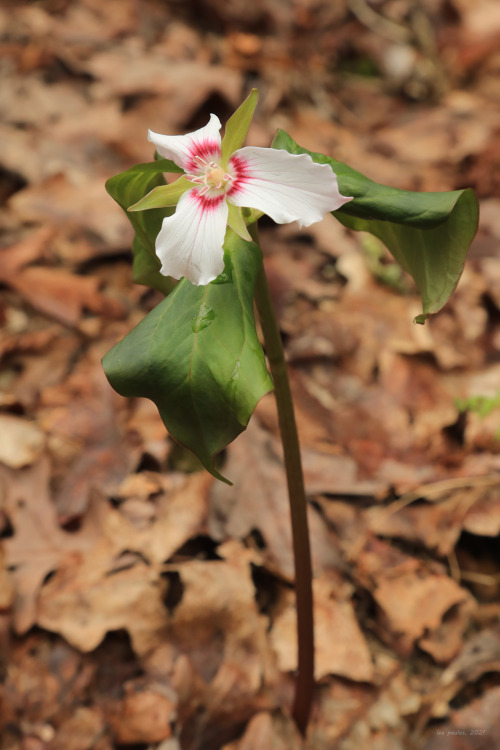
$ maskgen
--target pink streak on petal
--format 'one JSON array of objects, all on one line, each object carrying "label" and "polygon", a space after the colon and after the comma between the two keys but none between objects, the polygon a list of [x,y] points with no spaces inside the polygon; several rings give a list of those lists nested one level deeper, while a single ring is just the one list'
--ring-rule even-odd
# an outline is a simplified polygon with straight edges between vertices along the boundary
[{"label": "pink streak on petal", "polygon": [[221,194],[216,196],[203,195],[196,189],[190,191],[190,196],[192,200],[196,202],[203,212],[212,212],[216,210],[225,199],[225,195]]},{"label": "pink streak on petal", "polygon": [[221,152],[220,145],[216,140],[205,139],[200,141],[193,141],[189,149],[189,152],[186,161],[186,172],[196,173],[201,171],[200,164],[195,160],[195,156],[208,162],[213,160],[218,161],[221,157]]},{"label": "pink streak on petal", "polygon": [[234,154],[229,161],[230,170],[233,177],[230,188],[227,192],[228,197],[235,195],[241,192],[245,184],[250,178],[250,170],[247,161],[236,154]]}]

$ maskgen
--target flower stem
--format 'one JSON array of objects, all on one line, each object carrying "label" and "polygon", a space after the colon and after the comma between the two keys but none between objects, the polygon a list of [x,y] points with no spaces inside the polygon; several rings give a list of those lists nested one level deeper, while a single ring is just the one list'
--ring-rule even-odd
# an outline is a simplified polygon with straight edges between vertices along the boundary
[{"label": "flower stem", "polygon": [[[314,635],[312,581],[312,568],[306,502],[299,443],[289,380],[281,337],[263,264],[256,281],[255,299],[265,341],[267,355],[274,384],[287,479],[290,506],[295,572],[295,582],[298,640],[298,670],[295,697],[292,712],[295,721],[300,731],[305,734],[309,718],[314,685]],[[252,224],[249,228],[254,240],[258,242],[256,225]]]}]

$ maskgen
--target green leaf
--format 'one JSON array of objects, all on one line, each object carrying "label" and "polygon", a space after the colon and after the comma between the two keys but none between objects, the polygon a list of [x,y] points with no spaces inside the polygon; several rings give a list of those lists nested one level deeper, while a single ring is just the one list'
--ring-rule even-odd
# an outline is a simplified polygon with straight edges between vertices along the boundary
[{"label": "green leaf", "polygon": [[258,99],[258,93],[257,89],[252,89],[251,93],[237,109],[226,123],[224,136],[222,140],[221,148],[222,158],[222,165],[226,167],[230,157],[234,152],[242,146],[247,136],[248,131]]},{"label": "green leaf", "polygon": [[172,208],[161,208],[139,213],[129,213],[128,209],[156,187],[165,184],[163,172],[180,172],[179,167],[169,160],[165,159],[160,159],[154,162],[136,165],[130,169],[111,178],[106,183],[106,189],[110,195],[121,207],[134,228],[135,236],[133,243],[133,278],[136,283],[154,287],[167,295],[174,287],[174,282],[160,273],[161,264],[155,252],[155,239],[161,228],[163,218],[173,213]]},{"label": "green leaf", "polygon": [[253,296],[256,277],[262,261],[260,249],[253,243],[245,242],[229,229],[225,245],[225,271],[211,285],[196,287],[184,278],[169,295],[103,358],[103,366],[109,381],[115,390],[123,396],[145,397],[155,401],[165,425],[172,437],[193,452],[213,475],[228,482],[214,467],[212,458],[244,430],[257,403],[273,386],[256,333],[253,306]]},{"label": "green leaf", "polygon": [[477,199],[471,189],[437,193],[422,193],[399,190],[376,183],[350,167],[329,157],[300,148],[286,132],[279,131],[272,144],[274,148],[283,149],[295,154],[309,153],[315,162],[329,164],[337,175],[340,193],[345,196],[353,196],[353,200],[343,206],[332,214],[344,225],[355,230],[368,232],[379,238],[387,247],[400,265],[413,277],[422,299],[423,313],[416,318],[416,322],[423,323],[429,315],[441,309],[455,289],[462,272],[467,252],[477,230],[479,213]]}]

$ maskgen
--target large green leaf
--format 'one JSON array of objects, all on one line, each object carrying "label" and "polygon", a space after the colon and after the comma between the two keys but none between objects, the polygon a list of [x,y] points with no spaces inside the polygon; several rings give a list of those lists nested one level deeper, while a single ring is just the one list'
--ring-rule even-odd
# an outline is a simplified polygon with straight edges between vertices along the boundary
[{"label": "large green leaf", "polygon": [[180,172],[179,167],[169,160],[165,159],[160,159],[153,162],[138,165],[109,179],[106,183],[106,189],[111,196],[124,210],[134,229],[135,233],[133,244],[133,278],[135,282],[156,288],[167,295],[172,289],[175,283],[171,279],[160,274],[161,264],[155,252],[155,240],[161,228],[163,218],[173,213],[173,208],[161,208],[135,213],[128,212],[128,208],[136,203],[154,188],[160,185],[165,185],[164,172]]},{"label": "large green leaf", "polygon": [[341,195],[354,197],[351,201],[332,213],[340,222],[351,229],[369,232],[377,237],[386,245],[400,265],[413,277],[422,299],[423,313],[415,321],[422,323],[431,314],[441,309],[455,289],[463,269],[467,252],[478,227],[478,203],[472,189],[438,193],[422,193],[399,190],[376,183],[350,167],[329,157],[303,149],[284,131],[279,131],[272,144],[274,148],[283,149],[295,154],[309,153],[315,162],[329,164],[337,176]]},{"label": "large green leaf", "polygon": [[226,481],[214,468],[213,456],[231,442],[246,426],[258,400],[273,387],[256,333],[253,306],[253,296],[256,277],[262,261],[261,252],[257,245],[244,241],[229,229],[225,245],[225,271],[208,286],[194,286],[185,279],[118,344],[103,359],[104,370],[113,388],[124,396],[147,397],[154,401],[169,432],[177,441],[192,451],[213,475]]}]

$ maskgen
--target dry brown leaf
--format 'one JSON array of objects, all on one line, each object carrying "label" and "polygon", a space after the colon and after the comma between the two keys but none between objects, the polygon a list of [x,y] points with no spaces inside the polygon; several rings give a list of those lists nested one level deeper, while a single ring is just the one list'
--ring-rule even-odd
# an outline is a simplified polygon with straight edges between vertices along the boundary
[{"label": "dry brown leaf", "polygon": [[134,649],[140,655],[161,644],[167,622],[167,612],[163,600],[165,588],[160,579],[161,565],[190,537],[197,534],[204,521],[206,510],[206,494],[212,478],[202,474],[193,476],[170,493],[166,482],[166,492],[160,500],[156,522],[144,528],[137,528],[120,512],[112,509],[101,497],[95,496],[85,519],[81,534],[88,528],[99,529],[99,534],[89,554],[78,559],[64,561],[40,595],[38,620],[43,627],[61,632],[68,641],[85,652],[96,647],[109,630],[128,629]]},{"label": "dry brown leaf", "polygon": [[141,18],[141,8],[129,0],[111,0],[105,4],[96,0],[85,0],[76,4],[68,6],[64,16],[56,18],[51,26],[63,52],[72,60],[74,59],[74,47],[78,50],[80,46],[85,61],[85,53],[89,45],[100,47],[101,43],[109,41],[136,30]]},{"label": "dry brown leaf", "polygon": [[116,302],[105,298],[99,291],[99,282],[97,278],[78,276],[63,269],[43,266],[28,266],[27,264],[43,256],[50,242],[54,238],[55,232],[54,228],[49,226],[40,229],[14,245],[2,251],[2,264],[0,268],[0,280],[18,292],[36,309],[52,317],[66,325],[76,325],[80,320],[84,308],[97,313],[120,317],[124,315],[124,308]]},{"label": "dry brown leaf", "polygon": [[63,722],[58,728],[57,732],[49,744],[50,750],[87,750],[91,748],[95,750],[111,750],[110,740],[106,736],[105,719],[102,710],[98,707],[79,706],[74,714]]},{"label": "dry brown leaf", "polygon": [[[166,616],[159,579],[161,563],[198,530],[205,517],[205,494],[211,479],[204,475],[193,476],[177,490],[163,496],[156,523],[145,529],[136,529],[119,510],[113,509],[101,496],[95,496],[80,531],[70,534],[61,530],[48,491],[49,465],[44,461],[18,474],[4,473],[7,495],[6,512],[14,528],[14,536],[5,543],[9,564],[14,567],[13,577],[16,588],[14,607],[14,623],[18,632],[24,632],[35,623],[64,635],[68,641],[84,651],[93,650],[108,631],[128,627],[133,641],[141,652],[140,644],[164,626]],[[136,617],[130,619],[130,606],[135,606]]]},{"label": "dry brown leaf", "polygon": [[35,231],[30,233],[15,244],[8,247],[2,248],[1,255],[2,262],[0,268],[0,278],[4,281],[8,281],[14,278],[21,268],[27,264],[45,257],[52,241],[55,235],[55,229],[51,225],[42,227]]},{"label": "dry brown leaf", "polygon": [[36,424],[23,418],[7,414],[0,414],[0,462],[13,469],[18,469],[33,464],[40,459],[45,447],[45,435]]},{"label": "dry brown leaf", "polygon": [[9,199],[9,207],[19,219],[29,222],[50,222],[57,226],[68,228],[83,227],[93,232],[111,247],[122,247],[130,245],[131,237],[131,230],[121,210],[106,193],[102,176],[91,176],[82,174],[77,177],[69,177],[61,172],[18,192]]},{"label": "dry brown leaf", "polygon": [[[5,552],[3,546],[0,546],[0,610],[4,610],[10,607],[14,599],[15,594],[12,579],[7,569]],[[0,635],[0,648],[2,643],[3,632]]]},{"label": "dry brown leaf", "polygon": [[107,705],[106,710],[106,718],[110,725],[116,744],[158,743],[172,735],[172,724],[176,716],[175,696],[163,686],[139,679],[126,683],[123,688],[125,695],[123,699]]},{"label": "dry brown leaf", "polygon": [[275,660],[267,638],[268,619],[259,613],[255,600],[255,591],[247,554],[238,554],[234,545],[225,552],[231,556],[229,560],[195,561],[166,566],[165,573],[170,579],[175,599],[170,606],[173,611],[156,641],[144,642],[143,664],[148,671],[159,678],[168,679],[179,697],[178,716],[184,727],[185,741],[189,747],[189,738],[227,736],[228,727],[233,730],[245,722],[259,709],[273,707],[273,697],[265,688],[277,680]]},{"label": "dry brown leaf", "polygon": [[[405,122],[392,122],[389,127],[380,129],[376,138],[377,145],[385,149],[389,149],[395,159],[411,165],[416,162],[433,163],[439,162],[445,152],[449,161],[454,162],[481,151],[487,143],[495,123],[494,111],[484,111],[484,116],[479,119],[475,116],[478,101],[473,97],[466,99],[462,97],[450,101],[451,106],[447,108],[415,112],[409,119],[405,113]],[[450,188],[443,179],[442,185],[433,189],[445,190]]]},{"label": "dry brown leaf", "polygon": [[453,0],[460,12],[462,24],[465,32],[478,37],[488,37],[493,34],[500,32],[500,9],[495,0],[483,0],[472,6],[465,0]]},{"label": "dry brown leaf", "polygon": [[16,472],[0,467],[2,482],[4,489],[4,505],[6,514],[14,529],[14,536],[4,542],[9,566],[13,569],[13,580],[16,592],[13,608],[13,619],[16,632],[24,633],[35,624],[37,617],[37,600],[45,578],[57,569],[61,561],[66,558],[73,559],[83,554],[91,548],[93,539],[91,534],[80,535],[78,539],[60,529],[54,507],[51,502],[48,489],[50,474],[50,467],[46,458],[30,467]]},{"label": "dry brown leaf", "polygon": [[10,74],[9,85],[4,87],[2,99],[2,107],[3,121],[12,125],[21,122],[27,127],[44,126],[59,119],[61,115],[70,112],[76,119],[89,107],[84,94],[68,82],[58,82],[48,86],[42,78],[36,75],[30,77]]},{"label": "dry brown leaf", "polygon": [[[371,530],[379,535],[404,539],[422,544],[431,549],[435,549],[441,558],[451,554],[463,530],[482,536],[497,536],[500,532],[500,514],[498,496],[497,479],[494,475],[451,479],[420,486],[391,505],[382,508],[374,506],[365,512],[365,517]],[[410,506],[417,499],[428,499],[428,502]]]},{"label": "dry brown leaf", "polygon": [[[414,16],[410,0],[377,4],[376,12],[418,33],[416,19],[429,17],[437,33],[437,60],[427,60],[428,51],[405,47],[414,64],[430,62],[448,72],[450,91],[438,103],[412,104],[390,95],[387,56],[396,50],[377,30],[354,19],[346,1],[303,0],[288,7],[278,0],[246,2],[141,3],[136,0],[76,0],[72,2],[12,3],[0,10],[3,74],[0,194],[10,197],[0,215],[10,237],[19,237],[19,220],[57,226],[51,248],[35,233],[1,256],[6,292],[1,303],[4,407],[45,432],[51,470],[1,468],[10,516],[2,515],[3,545],[18,567],[0,580],[0,606],[12,603],[9,579],[15,582],[14,621],[39,625],[33,634],[12,638],[16,649],[7,648],[6,685],[0,685],[0,729],[7,750],[111,750],[112,745],[157,743],[166,730],[167,701],[176,706],[175,732],[157,750],[279,750],[304,748],[289,718],[269,711],[292,703],[293,677],[278,674],[266,617],[258,612],[280,586],[262,565],[292,580],[288,511],[272,396],[259,404],[258,415],[268,431],[246,433],[228,451],[227,474],[238,483],[226,496],[215,489],[211,527],[219,546],[207,537],[207,496],[213,480],[133,471],[166,465],[171,446],[151,405],[117,399],[96,375],[101,355],[158,299],[128,285],[127,250],[133,237],[124,216],[103,190],[104,178],[153,155],[145,130],[176,133],[202,126],[212,109],[224,120],[256,77],[262,95],[248,142],[265,147],[277,126],[288,130],[302,146],[331,154],[381,183],[417,190],[454,189],[472,183],[488,201],[482,208],[482,231],[453,302],[424,328],[411,324],[419,309],[417,296],[399,296],[375,281],[364,259],[362,238],[330,218],[297,237],[296,227],[263,230],[272,286],[288,348],[309,493],[326,493],[310,505],[316,570],[329,570],[317,611],[319,663],[359,677],[324,676],[317,688],[308,745],[315,750],[398,750],[411,744],[410,727],[426,725],[425,700],[429,699],[431,719],[450,714],[450,700],[467,701],[478,685],[485,693],[468,707],[451,710],[450,731],[484,721],[492,750],[498,742],[495,712],[498,695],[490,683],[499,664],[496,640],[484,630],[486,607],[475,619],[484,643],[471,641],[468,662],[445,672],[444,693],[435,697],[441,668],[461,646],[474,603],[447,583],[440,563],[420,560],[370,536],[376,533],[426,545],[432,557],[452,552],[460,529],[494,540],[500,530],[495,492],[457,502],[421,503],[382,520],[366,508],[427,480],[499,471],[496,414],[483,421],[469,414],[463,431],[453,399],[497,393],[499,376],[493,364],[500,348],[498,244],[498,78],[495,0],[426,1]],[[370,654],[361,663],[336,651],[342,626],[363,644],[350,601],[355,594],[363,627],[376,627],[391,646],[419,646],[406,661],[372,638],[373,684],[352,681],[369,672]],[[498,562],[492,554],[476,567],[457,551],[465,573],[491,578],[490,595],[498,598]],[[115,313],[98,285],[132,311],[128,322],[108,324]],[[95,653],[78,654],[57,635],[58,631],[86,650],[110,628],[118,627]],[[365,77],[344,72],[358,61],[376,64],[380,74]],[[54,506],[80,530],[62,532],[47,485],[57,489]],[[0,620],[0,650],[10,612],[6,609]],[[44,322],[37,309],[76,330]],[[410,633],[397,633],[418,606]],[[421,649],[438,663],[422,669]],[[381,598],[374,623],[371,609],[373,592]],[[86,276],[74,276],[74,269],[84,262]],[[449,747],[457,750],[460,739],[450,734]],[[241,18],[253,19],[253,28],[241,28]],[[100,488],[87,509],[90,487]],[[199,558],[184,563],[192,548]],[[435,734],[433,749],[445,744]],[[292,642],[290,629],[280,645]]]},{"label": "dry brown leaf", "polygon": [[[257,420],[252,420],[248,428],[229,449],[229,459],[223,470],[235,484],[233,488],[221,483],[213,484],[212,503],[209,525],[210,534],[219,541],[228,538],[245,538],[254,531],[258,531],[263,537],[266,547],[262,554],[268,566],[289,579],[293,578],[293,563],[288,499],[284,471],[274,439],[259,426]],[[339,560],[326,526],[315,511],[309,507],[309,519],[311,527],[313,563],[317,571],[338,565]],[[333,489],[338,481],[344,488],[349,482],[339,475],[337,462],[334,456],[328,467],[328,458],[324,459],[323,470],[329,471],[328,480],[325,475],[321,478],[316,474],[316,483],[329,484]],[[350,479],[353,465],[347,458],[345,464],[339,461],[341,470],[345,469]]]},{"label": "dry brown leaf", "polygon": [[76,325],[81,320],[84,309],[100,314],[121,317],[124,312],[123,307],[116,302],[106,299],[99,291],[99,282],[97,278],[80,276],[67,272],[63,269],[43,267],[28,267],[14,277],[9,279],[9,285],[17,291],[35,308],[41,312],[59,321],[64,325]]},{"label": "dry brown leaf", "polygon": [[140,445],[131,441],[126,451],[116,448],[122,445],[123,437],[117,417],[117,411],[122,400],[111,388],[105,377],[100,361],[107,348],[103,341],[98,341],[88,347],[85,357],[81,357],[77,366],[73,366],[69,375],[65,372],[64,387],[58,378],[55,383],[45,383],[39,398],[39,411],[40,425],[47,435],[50,453],[54,461],[54,474],[57,478],[55,497],[58,511],[63,515],[74,517],[85,512],[91,487],[106,488],[110,493],[137,464],[140,457]]},{"label": "dry brown leaf", "polygon": [[176,78],[175,71],[190,71],[192,76],[200,73],[201,67],[197,62],[189,64],[184,62],[176,64],[157,54],[144,56],[143,51],[136,46],[130,44],[95,54],[88,63],[88,69],[91,74],[102,83],[106,84],[112,94],[121,96],[142,93],[160,93],[164,96],[176,91]]},{"label": "dry brown leaf", "polygon": [[[437,504],[421,504],[393,510],[390,505],[384,508],[374,507],[367,510],[366,517],[369,527],[373,532],[382,536],[397,538],[419,543],[437,552],[440,557],[444,557],[452,552],[460,536],[468,509],[470,507],[469,498],[462,493],[459,497],[454,496]],[[425,489],[421,489],[424,497]]]},{"label": "dry brown leaf", "polygon": [[456,690],[468,683],[476,683],[482,675],[490,671],[500,672],[500,631],[498,626],[475,634],[465,643],[461,652],[441,675],[440,684],[446,688],[452,687]]},{"label": "dry brown leaf", "polygon": [[[324,577],[314,580],[314,609],[315,631],[315,679],[319,680],[332,674],[356,681],[371,682],[374,677],[373,664],[367,644],[358,623],[351,602],[336,598],[335,593],[339,587],[338,583]],[[297,646],[295,596],[291,594],[285,598],[283,608],[275,618],[271,632],[271,639],[278,658],[279,667],[284,671],[295,671],[297,664]]]},{"label": "dry brown leaf", "polygon": [[[340,746],[341,738],[354,736],[354,743],[358,748],[360,737],[356,730],[360,717],[364,717],[375,699],[378,691],[375,686],[362,683],[353,683],[341,678],[331,678],[322,684],[317,694],[315,710],[308,734],[308,749],[328,750]],[[361,737],[366,737],[366,733],[362,733]]]},{"label": "dry brown leaf", "polygon": [[26,130],[16,129],[0,123],[0,133],[1,163],[3,167],[23,177],[30,183],[37,183],[41,180],[49,179],[63,170],[77,174],[83,170],[83,160],[78,156],[71,144],[58,141],[35,130]]},{"label": "dry brown leaf", "polygon": [[464,519],[463,525],[465,530],[472,534],[489,537],[494,537],[500,535],[500,500],[498,487],[492,487],[483,491],[481,495],[467,513]]},{"label": "dry brown leaf", "polygon": [[[240,690],[258,691],[266,666],[263,659],[268,649],[265,636],[267,621],[257,610],[254,597],[254,589],[248,561],[235,556],[229,561],[192,561],[177,565],[168,565],[164,572],[180,575],[181,597],[163,634],[163,641],[174,646],[177,652],[187,655],[198,674],[206,684],[211,683],[211,696],[209,700],[215,704],[221,701],[221,691],[227,701],[238,700],[238,691],[232,694],[226,683],[241,679]],[[240,655],[246,650],[245,673],[241,672]],[[151,666],[157,664],[157,669],[161,669],[161,664],[151,652]]]},{"label": "dry brown leaf", "polygon": [[492,686],[484,694],[478,697],[466,706],[454,711],[451,716],[451,724],[453,728],[466,730],[468,736],[486,737],[486,741],[480,745],[485,750],[495,750],[500,744],[500,719],[498,709],[500,702],[500,687]]},{"label": "dry brown leaf", "polygon": [[418,644],[421,649],[432,656],[436,664],[448,664],[461,651],[463,644],[463,637],[478,609],[476,601],[469,595],[461,602],[453,606],[444,616],[440,625],[430,633],[419,639]]},{"label": "dry brown leaf", "polygon": [[241,740],[225,745],[221,750],[265,750],[304,750],[304,742],[291,718],[279,713],[270,714],[266,712],[260,712],[251,719]]},{"label": "dry brown leaf", "polygon": [[[431,574],[422,569],[417,571],[396,576],[387,576],[378,580],[373,595],[382,612],[382,633],[387,628],[390,634],[383,636],[402,653],[409,653],[415,643],[428,631],[432,632],[438,629],[444,616],[451,608],[464,602],[468,597],[468,593],[447,576]],[[464,630],[468,621],[461,624]]]},{"label": "dry brown leaf", "polygon": [[[103,539],[92,551],[92,555],[82,561],[69,558],[59,566],[53,578],[45,585],[38,598],[37,619],[40,626],[48,630],[58,632],[75,647],[85,652],[92,651],[101,643],[107,632],[125,629],[129,631],[134,649],[141,653],[143,640],[151,641],[156,633],[156,640],[166,621],[166,612],[162,598],[164,591],[158,582],[158,573],[142,561],[142,557],[134,553],[112,559]],[[112,569],[113,563],[117,570]]]}]

